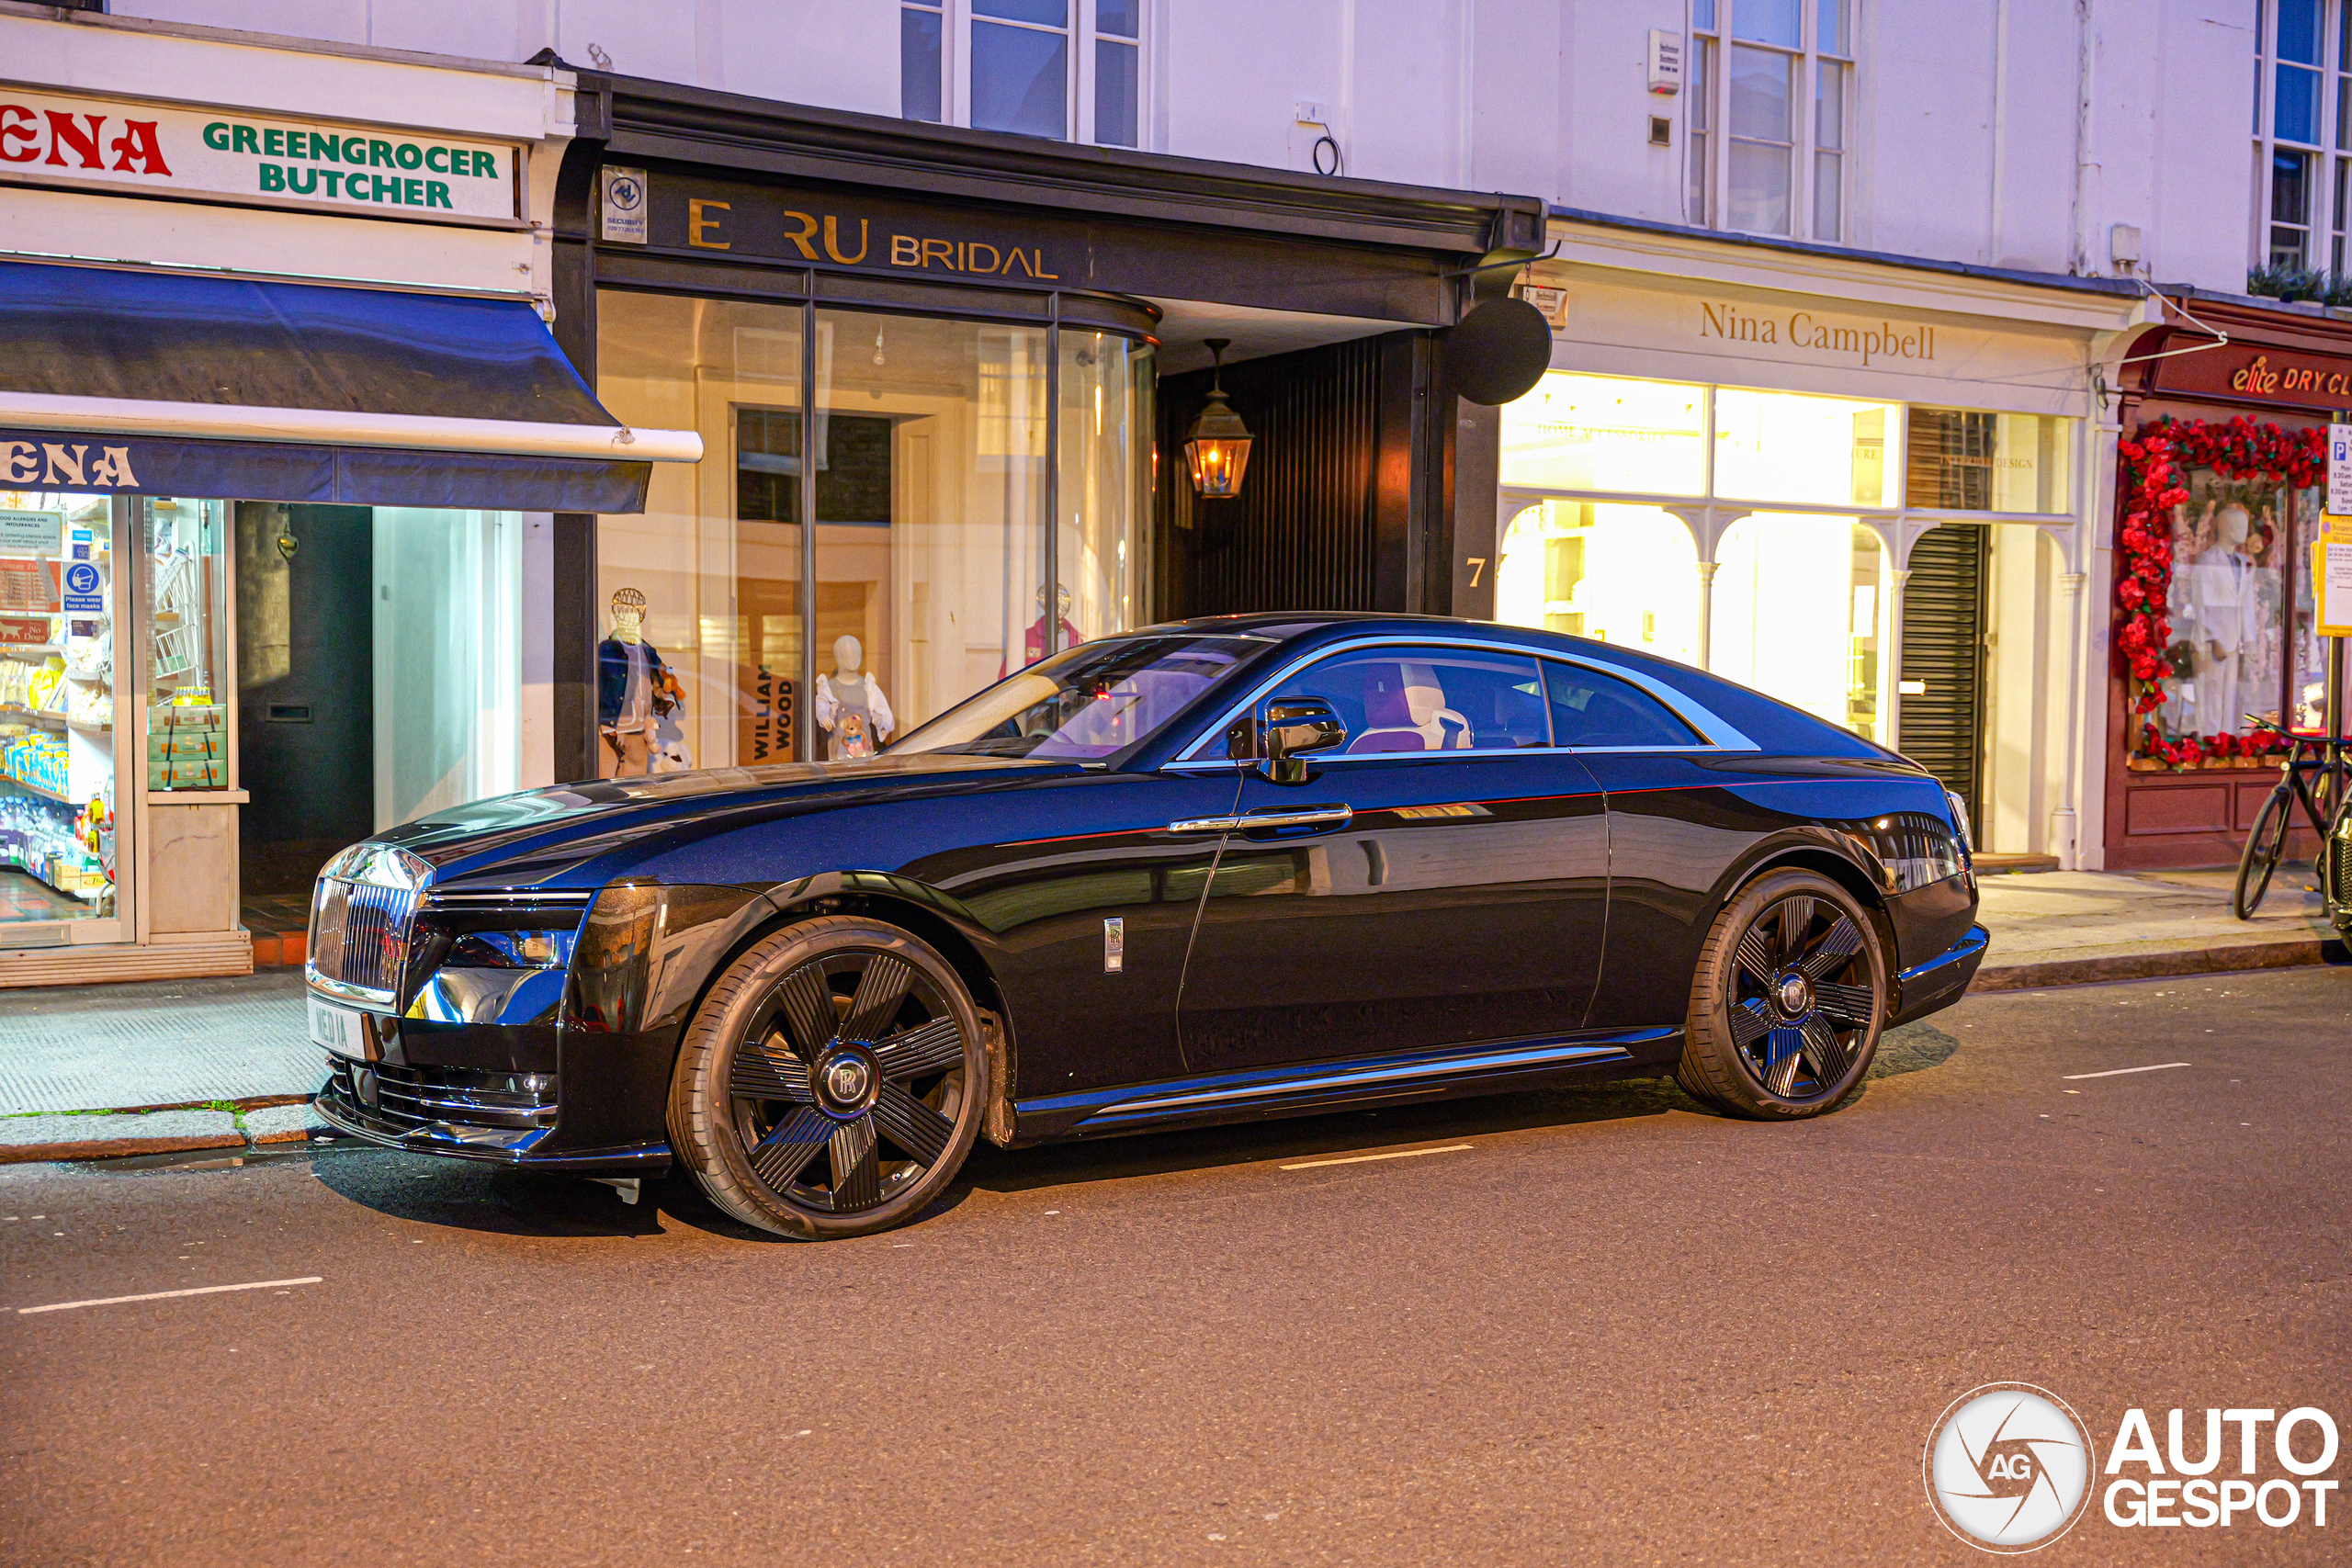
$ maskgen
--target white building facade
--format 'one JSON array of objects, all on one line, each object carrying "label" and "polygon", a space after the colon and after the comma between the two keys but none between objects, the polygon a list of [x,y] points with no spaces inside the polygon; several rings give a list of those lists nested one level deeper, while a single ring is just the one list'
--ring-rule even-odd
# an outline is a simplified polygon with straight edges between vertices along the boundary
[{"label": "white building facade", "polygon": [[[362,723],[375,773],[344,786],[361,831],[458,798],[596,772],[828,754],[840,741],[810,701],[842,637],[856,638],[901,728],[1046,649],[1170,614],[1292,603],[1486,614],[1646,647],[1742,679],[1928,761],[1973,804],[1983,849],[2073,866],[2213,857],[2252,772],[2161,761],[2151,748],[2199,731],[2178,689],[2145,708],[2117,660],[2118,446],[2156,413],[2311,420],[2140,355],[2214,347],[2200,301],[2242,294],[2254,267],[2335,265],[2352,149],[2329,135],[2352,78],[2348,0],[1297,0],[1276,7],[1210,0],[109,0],[103,11],[0,2],[0,84],[29,118],[0,118],[1,261],[281,279],[532,304],[614,418],[699,439],[703,461],[654,466],[642,512],[375,507],[364,544],[339,513],[216,503],[221,674],[246,694],[202,783],[222,812],[200,923],[232,945],[234,896],[267,897],[254,866],[310,829],[256,837],[252,747],[357,702],[357,688],[262,690],[268,658],[236,617],[331,554],[377,652]],[[388,212],[322,194],[341,164],[268,156],[267,135],[320,126],[402,130],[447,165],[476,142],[513,150],[506,206]],[[194,130],[243,116],[256,139],[209,153],[286,169],[279,186],[157,192],[111,150],[85,181],[51,118],[164,105]],[[1442,331],[1479,299],[1509,289],[1548,318],[1552,371],[1519,402],[1417,425],[1416,397],[1446,390]],[[1363,386],[1340,416],[1349,450],[1423,452],[1404,489],[1348,491],[1330,542],[1285,539],[1274,500],[1336,502],[1281,466],[1291,385]],[[1269,511],[1206,512],[1170,474],[1216,340],[1262,444],[1253,474]],[[602,677],[637,645],[676,686],[673,706],[623,736]],[[2259,572],[2292,560],[2293,502],[2254,502],[2242,558]],[[2288,324],[2276,353],[2335,354],[2326,308],[2238,307]],[[189,807],[145,789],[113,819],[159,853]],[[154,943],[175,872],[95,945]],[[424,630],[391,609],[404,594],[461,599],[463,621]],[[0,968],[45,976],[58,960],[0,936]],[[2265,680],[2297,660],[2248,645],[2229,656]],[[448,729],[414,779],[401,739]],[[2295,581],[2283,576],[2276,636],[2291,643]]]}]

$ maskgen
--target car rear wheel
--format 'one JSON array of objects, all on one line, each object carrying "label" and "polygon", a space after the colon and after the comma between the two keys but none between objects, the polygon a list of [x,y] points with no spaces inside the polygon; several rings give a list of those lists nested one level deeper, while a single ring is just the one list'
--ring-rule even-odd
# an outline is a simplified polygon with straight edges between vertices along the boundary
[{"label": "car rear wheel", "polygon": [[1889,974],[1877,929],[1861,905],[1839,885],[1813,872],[1770,871],[1744,886],[1722,909],[1703,946],[1694,977],[1678,1081],[1695,1097],[1729,1114],[1760,1120],[1789,1120],[1819,1114],[1838,1105],[1869,1069],[1887,1009]]},{"label": "car rear wheel", "polygon": [[989,1065],[969,992],[951,966],[918,937],[891,925],[858,917],[826,917],[788,928],[752,945],[716,982],[689,1026],[673,1077],[668,1116],[673,1148],[716,1206],[745,1223],[781,1235],[817,1239],[872,1234],[918,1216],[950,1183],[976,1138],[989,1090]]}]

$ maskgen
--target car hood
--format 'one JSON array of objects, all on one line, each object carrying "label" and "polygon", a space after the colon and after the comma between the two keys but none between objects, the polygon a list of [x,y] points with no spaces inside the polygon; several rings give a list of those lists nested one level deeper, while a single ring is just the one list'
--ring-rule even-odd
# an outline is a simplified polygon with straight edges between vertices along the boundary
[{"label": "car hood", "polygon": [[556,888],[573,884],[563,874],[627,842],[701,831],[739,818],[789,815],[945,794],[985,792],[1051,775],[1078,773],[1079,763],[920,752],[851,761],[712,769],[633,779],[599,780],[544,787],[450,807],[375,835],[370,841],[395,845],[432,863],[437,887],[459,883]]}]

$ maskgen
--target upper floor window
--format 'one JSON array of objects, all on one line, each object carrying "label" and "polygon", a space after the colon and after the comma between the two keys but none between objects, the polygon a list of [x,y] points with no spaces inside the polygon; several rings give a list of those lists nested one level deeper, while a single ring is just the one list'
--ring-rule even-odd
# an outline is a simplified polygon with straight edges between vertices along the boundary
[{"label": "upper floor window", "polygon": [[1692,0],[1687,135],[1689,219],[1697,225],[1837,243],[1843,237],[1853,69],[1852,13],[1856,0]]},{"label": "upper floor window", "polygon": [[1138,146],[1141,126],[1143,0],[901,0],[901,112],[905,118],[1114,146]]},{"label": "upper floor window", "polygon": [[2252,265],[2287,272],[2346,269],[2347,208],[2352,208],[2352,4],[2345,0],[2257,0],[2254,141],[2256,231]]}]

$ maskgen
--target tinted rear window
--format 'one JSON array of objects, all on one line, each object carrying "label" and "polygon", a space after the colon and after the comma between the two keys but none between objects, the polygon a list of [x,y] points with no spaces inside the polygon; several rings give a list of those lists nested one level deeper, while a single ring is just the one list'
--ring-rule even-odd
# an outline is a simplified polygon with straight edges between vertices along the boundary
[{"label": "tinted rear window", "polygon": [[1628,682],[1580,666],[1545,660],[1543,669],[1555,745],[1570,747],[1686,747],[1706,743],[1702,738],[1655,696]]}]

